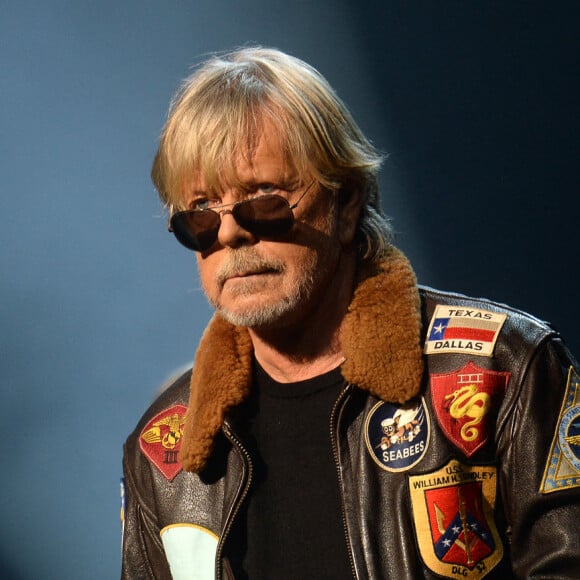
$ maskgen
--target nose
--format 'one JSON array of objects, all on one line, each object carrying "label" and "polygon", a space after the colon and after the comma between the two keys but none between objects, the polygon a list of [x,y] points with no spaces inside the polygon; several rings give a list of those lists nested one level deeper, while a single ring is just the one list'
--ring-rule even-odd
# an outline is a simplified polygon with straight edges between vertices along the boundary
[{"label": "nose", "polygon": [[238,224],[233,215],[231,209],[225,209],[220,212],[221,218],[221,223],[218,232],[218,241],[221,246],[236,248],[241,246],[255,243],[256,239],[251,233]]}]

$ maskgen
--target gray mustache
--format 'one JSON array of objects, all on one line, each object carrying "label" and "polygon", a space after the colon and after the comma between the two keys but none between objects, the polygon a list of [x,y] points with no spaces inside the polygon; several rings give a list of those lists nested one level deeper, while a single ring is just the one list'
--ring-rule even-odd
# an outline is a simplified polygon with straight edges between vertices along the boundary
[{"label": "gray mustache", "polygon": [[284,271],[285,267],[282,261],[270,258],[266,259],[258,255],[253,249],[247,248],[231,250],[227,257],[226,261],[221,265],[216,274],[216,279],[220,288],[223,286],[226,280],[234,276],[242,274],[265,272],[275,272],[280,273]]}]

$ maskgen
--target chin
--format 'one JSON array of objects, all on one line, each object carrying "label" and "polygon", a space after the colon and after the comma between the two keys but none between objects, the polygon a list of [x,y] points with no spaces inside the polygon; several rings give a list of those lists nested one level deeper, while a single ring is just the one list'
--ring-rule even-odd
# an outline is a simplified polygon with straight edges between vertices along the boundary
[{"label": "chin", "polygon": [[229,322],[234,325],[255,329],[281,327],[289,325],[292,319],[296,319],[296,312],[298,308],[298,301],[291,299],[287,299],[269,305],[263,303],[258,306],[253,308],[237,309],[230,309],[222,307],[217,308],[220,315]]}]

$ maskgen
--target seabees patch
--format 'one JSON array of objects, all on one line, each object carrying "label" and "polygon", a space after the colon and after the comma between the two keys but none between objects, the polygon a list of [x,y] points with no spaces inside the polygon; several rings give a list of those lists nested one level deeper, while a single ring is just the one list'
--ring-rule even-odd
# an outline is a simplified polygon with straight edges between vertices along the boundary
[{"label": "seabees patch", "polygon": [[402,405],[379,402],[370,411],[365,422],[365,439],[367,448],[372,458],[382,469],[392,472],[406,471],[415,465],[423,458],[428,447],[430,431],[430,424],[427,408],[422,399],[414,400]]},{"label": "seabees patch", "polygon": [[580,487],[580,377],[574,368],[570,366],[567,383],[566,391],[556,430],[540,488],[540,492],[545,494],[575,487]]},{"label": "seabees patch", "polygon": [[187,408],[183,405],[175,405],[158,414],[148,422],[142,431],[139,440],[141,450],[170,482],[183,469],[178,460],[178,454],[183,434],[183,428]]},{"label": "seabees patch", "polygon": [[441,354],[451,352],[481,356],[492,356],[499,333],[506,319],[506,314],[473,308],[449,305],[437,305],[434,312],[428,329],[425,347],[425,354]]},{"label": "seabees patch", "polygon": [[477,579],[482,578],[496,566],[503,556],[503,546],[493,516],[496,497],[496,486],[497,472],[495,466],[467,465],[456,460],[452,460],[441,469],[424,475],[409,477],[410,494],[416,535],[421,556],[426,566],[435,573],[450,578]]}]

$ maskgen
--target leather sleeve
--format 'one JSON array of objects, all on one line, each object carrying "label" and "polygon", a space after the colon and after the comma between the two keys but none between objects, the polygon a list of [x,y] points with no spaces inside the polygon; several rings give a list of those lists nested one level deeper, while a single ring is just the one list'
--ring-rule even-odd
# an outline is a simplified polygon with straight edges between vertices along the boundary
[{"label": "leather sleeve", "polygon": [[[498,457],[500,469],[500,500],[503,505],[510,544],[513,572],[517,578],[578,578],[580,571],[580,542],[578,538],[578,528],[580,520],[580,478],[574,468],[567,467],[560,448],[561,427],[566,406],[571,401],[570,370],[575,363],[559,339],[551,338],[538,348],[522,373],[513,398],[504,417],[498,441]],[[551,468],[552,487],[546,487],[544,478]]]},{"label": "leather sleeve", "polygon": [[147,486],[146,481],[150,476],[150,468],[144,460],[139,451],[130,438],[125,445],[123,463],[125,490],[125,499],[122,559],[122,570],[121,579],[126,580],[156,580],[171,579],[171,575],[159,534],[159,530],[153,508],[153,497],[145,497],[143,490],[152,489],[152,485]]}]

